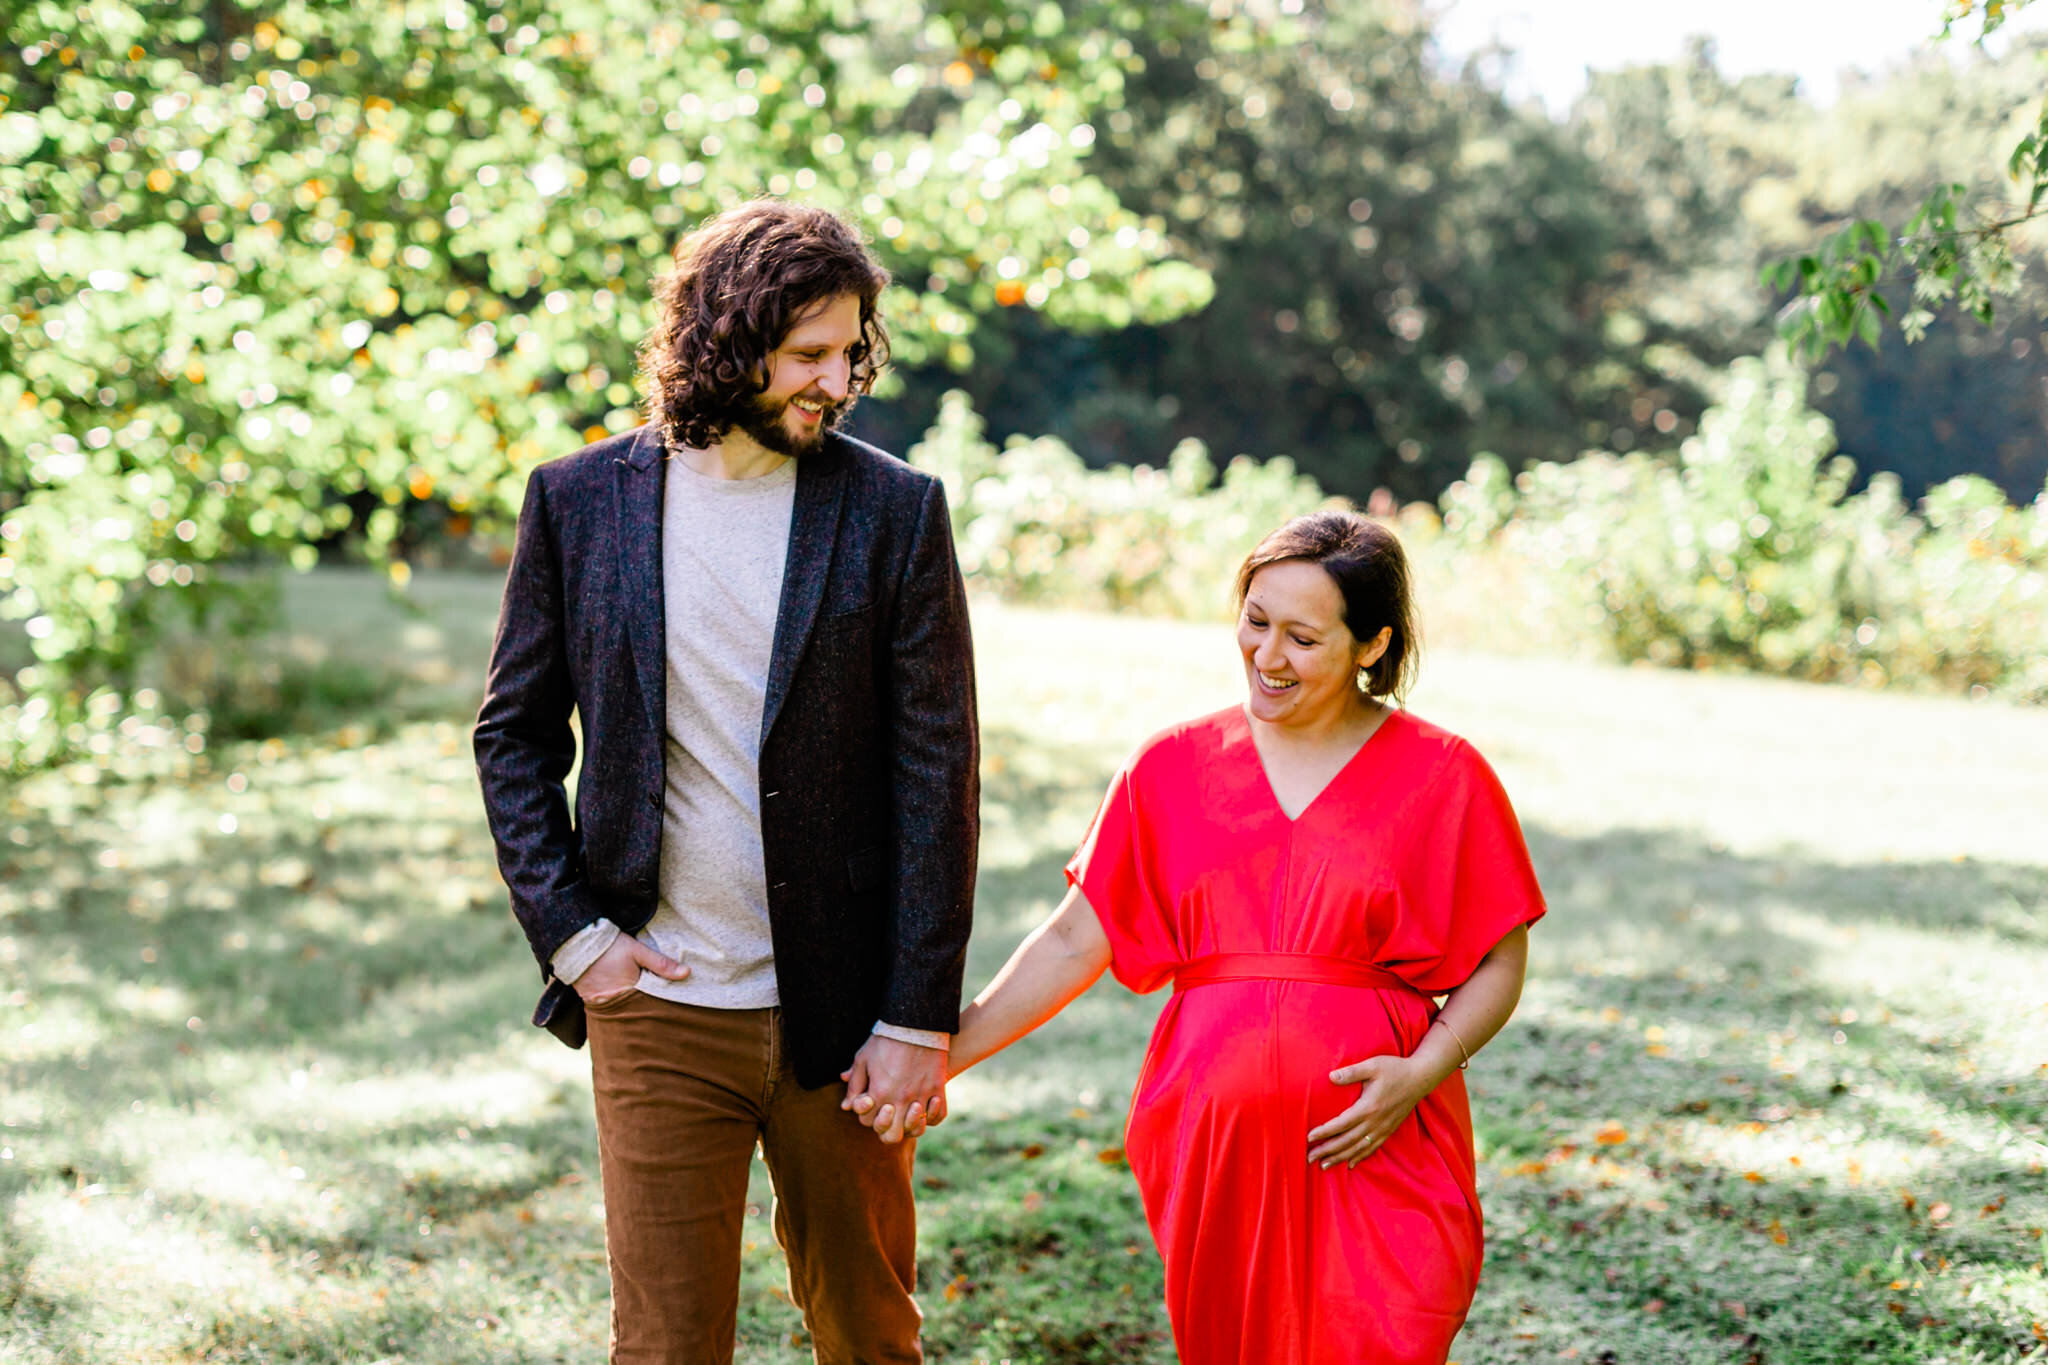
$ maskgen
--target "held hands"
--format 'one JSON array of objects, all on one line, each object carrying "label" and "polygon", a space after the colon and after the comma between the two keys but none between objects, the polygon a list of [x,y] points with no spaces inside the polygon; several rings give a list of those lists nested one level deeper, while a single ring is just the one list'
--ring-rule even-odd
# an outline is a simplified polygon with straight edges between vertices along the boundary
[{"label": "held hands", "polygon": [[946,1117],[945,1086],[948,1074],[948,1052],[877,1035],[870,1037],[841,1078],[848,1086],[840,1108],[851,1111],[885,1143],[895,1144],[905,1137],[918,1137],[930,1126],[935,1126]]},{"label": "held hands", "polygon": [[600,1003],[623,995],[636,987],[644,970],[673,981],[683,980],[691,974],[688,967],[646,946],[628,934],[620,933],[603,955],[575,980],[574,987],[585,1003]]},{"label": "held hands", "polygon": [[1408,1057],[1381,1054],[1330,1072],[1332,1082],[1339,1085],[1363,1084],[1359,1098],[1339,1115],[1309,1132],[1309,1160],[1327,1169],[1340,1162],[1350,1167],[1377,1150],[1436,1084],[1427,1067]]}]

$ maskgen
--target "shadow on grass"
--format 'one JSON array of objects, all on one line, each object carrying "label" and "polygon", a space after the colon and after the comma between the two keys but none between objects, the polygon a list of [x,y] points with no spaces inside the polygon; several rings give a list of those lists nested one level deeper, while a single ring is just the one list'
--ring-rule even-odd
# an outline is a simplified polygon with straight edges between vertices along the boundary
[{"label": "shadow on grass", "polygon": [[[96,1202],[263,1251],[265,1284],[320,1301],[310,1316],[223,1307],[158,1344],[200,1359],[557,1359],[538,1327],[470,1327],[515,1316],[493,1295],[552,1305],[601,1337],[602,1271],[587,1090],[524,1022],[536,981],[525,948],[487,875],[489,847],[472,801],[431,809],[403,795],[432,782],[467,791],[468,755],[400,740],[372,800],[345,817],[255,820],[172,864],[108,855],[146,844],[164,801],[208,808],[219,779],[184,790],[116,786],[63,813],[14,800],[0,847],[0,992],[26,1026],[5,1034],[1,1193],[10,1212],[0,1263],[0,1322],[25,1355],[89,1319],[157,1311],[51,1293],[37,1263],[82,1254],[49,1241],[19,1210],[95,1183],[114,1193]],[[1942,1258],[1988,1278],[2022,1276],[2039,1254],[2040,1184],[2004,1155],[2013,1140],[2040,1142],[2039,1082],[1965,1064],[1988,1030],[1935,980],[1921,994],[1842,984],[1837,970],[1867,937],[1970,942],[2032,962],[2043,946],[2048,871],[1974,863],[1839,865],[1805,855],[1735,856],[1679,835],[1624,832],[1573,838],[1532,826],[1531,843],[1551,899],[1528,1007],[1473,1071],[1494,1252],[1461,1359],[1523,1360],[1567,1348],[1639,1361],[1929,1360],[1940,1349],[2013,1354],[2011,1325],[1940,1290]],[[1157,1263],[1127,1171],[1115,1162],[1127,1092],[1161,996],[1137,999],[1106,983],[985,1070],[992,1099],[923,1144],[924,1295],[935,1359],[1168,1361]],[[967,987],[974,992],[1065,888],[1062,870],[1117,757],[992,728],[985,784],[990,840]],[[286,1188],[142,1190],[154,1178],[135,1103],[164,1118],[153,1140],[222,1146],[250,1167],[294,1165],[336,1198],[317,1218]],[[1895,1183],[1744,1163],[1778,1133],[1845,1134],[1838,1147],[1950,1153],[1909,1210]],[[794,1314],[757,1275],[743,1317],[758,1359],[781,1359]],[[318,1064],[329,1074],[298,1107],[282,1078]],[[1630,1136],[1604,1147],[1592,1135],[1609,1123]],[[1671,1039],[1662,1056],[1647,1052],[1649,1025]],[[391,1088],[374,1105],[341,1085]]]}]

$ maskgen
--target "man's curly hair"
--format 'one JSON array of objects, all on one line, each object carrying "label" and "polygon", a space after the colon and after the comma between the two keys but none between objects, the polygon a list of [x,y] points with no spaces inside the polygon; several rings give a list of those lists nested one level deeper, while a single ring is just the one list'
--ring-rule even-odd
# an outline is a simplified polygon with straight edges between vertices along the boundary
[{"label": "man's curly hair", "polygon": [[861,337],[853,348],[847,398],[831,413],[830,426],[838,427],[859,397],[869,391],[889,355],[887,333],[876,302],[890,275],[869,253],[857,227],[825,209],[762,198],[715,216],[676,244],[673,270],[656,284],[657,319],[639,348],[641,370],[649,397],[649,416],[669,447],[707,448],[737,424],[750,401],[766,390],[768,359],[806,312],[821,301],[852,293],[860,299]]}]

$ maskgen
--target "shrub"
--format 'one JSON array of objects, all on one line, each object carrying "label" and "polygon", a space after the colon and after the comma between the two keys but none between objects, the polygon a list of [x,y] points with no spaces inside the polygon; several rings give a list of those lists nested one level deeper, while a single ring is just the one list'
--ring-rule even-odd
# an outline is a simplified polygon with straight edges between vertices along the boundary
[{"label": "shrub", "polygon": [[1724,395],[1673,459],[1592,452],[1571,463],[1533,466],[1510,481],[1500,460],[1483,455],[1443,499],[1445,531],[1461,549],[1505,552],[1575,605],[1579,621],[1621,658],[1692,667],[1729,666],[1797,677],[1883,684],[1896,678],[1992,690],[2025,700],[2048,700],[2048,492],[2028,510],[2013,509],[1986,480],[1964,477],[1931,490],[1917,518],[1903,504],[1896,478],[1881,474],[1853,495],[1854,464],[1835,453],[1832,426],[1804,403],[1806,376],[1781,351],[1732,366]]},{"label": "shrub", "polygon": [[1013,438],[1000,453],[984,436],[984,425],[963,392],[947,393],[935,423],[908,455],[912,463],[939,474],[946,486],[961,567],[972,585],[1009,601],[1185,617],[1222,617],[1232,610],[1230,586],[1237,565],[1261,535],[1294,515],[1337,503],[1282,456],[1262,463],[1240,456],[1227,465],[1220,480],[1202,443],[1187,439],[1174,448],[1164,469],[1141,465],[1091,469],[1056,437]]}]

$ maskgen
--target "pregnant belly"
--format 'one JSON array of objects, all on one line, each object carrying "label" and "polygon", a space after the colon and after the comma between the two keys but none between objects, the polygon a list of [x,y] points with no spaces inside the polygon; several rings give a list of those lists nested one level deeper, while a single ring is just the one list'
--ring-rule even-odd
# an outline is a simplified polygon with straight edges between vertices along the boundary
[{"label": "pregnant belly", "polygon": [[1161,1017],[1134,1100],[1131,1140],[1136,1160],[1144,1131],[1162,1123],[1181,1131],[1188,1122],[1275,1125],[1306,1153],[1306,1130],[1339,1113],[1357,1098],[1359,1086],[1332,1084],[1328,1073],[1339,1067],[1377,1055],[1407,1055],[1428,1025],[1426,1007],[1420,998],[1359,988],[1295,982],[1215,982],[1182,993]]}]

